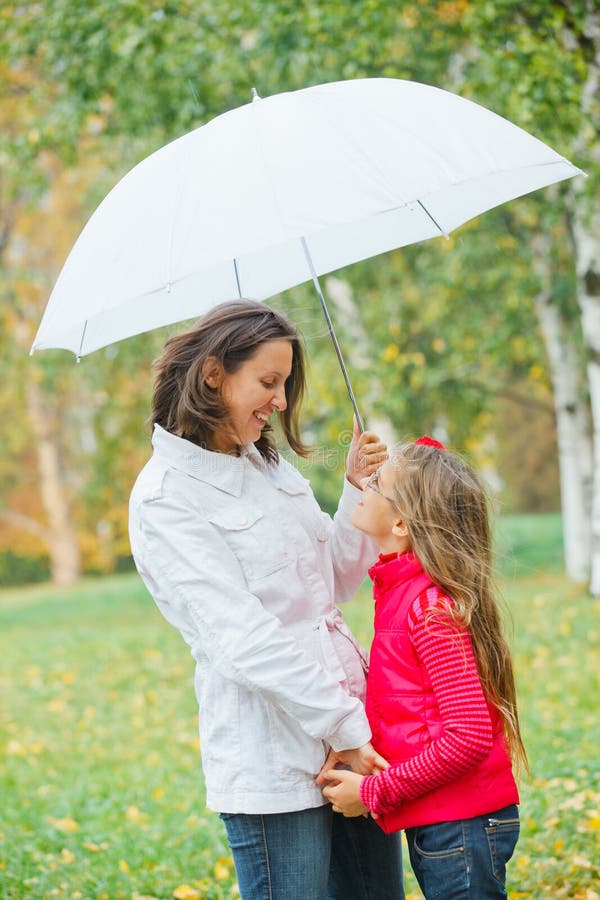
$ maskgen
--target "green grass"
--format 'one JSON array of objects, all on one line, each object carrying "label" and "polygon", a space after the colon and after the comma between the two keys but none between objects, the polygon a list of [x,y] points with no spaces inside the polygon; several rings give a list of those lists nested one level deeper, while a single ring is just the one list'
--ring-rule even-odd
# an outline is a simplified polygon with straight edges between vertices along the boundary
[{"label": "green grass", "polygon": [[496,551],[499,570],[506,576],[525,575],[540,571],[559,573],[563,571],[563,556],[562,527],[560,513],[540,515],[533,514],[505,515],[499,519],[496,529]]},{"label": "green grass", "polygon": [[[225,898],[237,896],[231,861],[220,819],[206,809],[198,755],[192,660],[179,635],[163,621],[135,575],[86,582],[70,591],[39,587],[0,592],[0,737],[2,741],[0,849],[0,898],[170,898],[174,896]],[[523,725],[533,776],[521,782],[523,829],[517,853],[509,869],[510,898],[571,898],[597,900],[600,823],[600,725],[598,720],[600,623],[598,607],[561,575],[560,521],[554,516],[503,519],[500,532],[504,595],[514,618],[514,646]],[[347,608],[347,620],[365,643],[371,636],[371,604],[367,585]],[[410,873],[406,876],[409,898],[421,896]]]}]

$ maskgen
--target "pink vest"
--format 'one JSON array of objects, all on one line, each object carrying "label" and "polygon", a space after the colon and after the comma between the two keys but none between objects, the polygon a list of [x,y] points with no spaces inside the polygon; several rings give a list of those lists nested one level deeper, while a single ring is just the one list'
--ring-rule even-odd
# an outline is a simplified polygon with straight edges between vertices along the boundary
[{"label": "pink vest", "polygon": [[[416,756],[442,734],[443,725],[432,687],[413,650],[408,631],[408,615],[414,600],[427,589],[440,593],[411,553],[398,557],[384,557],[369,570],[374,586],[375,610],[375,635],[371,649],[366,706],[375,748],[393,765]],[[402,801],[396,810],[381,816],[378,821],[386,833],[414,826],[468,818],[492,812],[519,801],[500,716],[495,706],[488,704],[493,730],[492,750],[482,762],[462,776],[415,799]]]}]

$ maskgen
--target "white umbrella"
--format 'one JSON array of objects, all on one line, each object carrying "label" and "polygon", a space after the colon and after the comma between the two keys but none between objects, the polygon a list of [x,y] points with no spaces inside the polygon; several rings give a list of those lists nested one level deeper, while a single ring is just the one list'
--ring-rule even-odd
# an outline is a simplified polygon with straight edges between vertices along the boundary
[{"label": "white umbrella", "polygon": [[79,357],[120,339],[203,313],[217,303],[238,296],[264,299],[313,277],[323,303],[317,276],[385,251],[452,231],[478,214],[525,193],[578,174],[580,170],[527,132],[479,105],[432,86],[395,79],[360,79],[321,85],[254,101],[220,116],[162,148],[134,167],[111,191],[91,217],[71,251],[55,285],[31,350],[55,347],[70,349]]}]

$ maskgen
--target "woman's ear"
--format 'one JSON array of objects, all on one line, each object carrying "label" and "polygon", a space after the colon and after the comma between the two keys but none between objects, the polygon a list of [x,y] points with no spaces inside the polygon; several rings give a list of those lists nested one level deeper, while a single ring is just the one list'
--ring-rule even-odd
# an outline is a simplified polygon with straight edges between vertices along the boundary
[{"label": "woman's ear", "polygon": [[398,520],[392,527],[392,532],[395,536],[399,537],[404,538],[408,537],[408,530],[406,525],[403,520]]},{"label": "woman's ear", "polygon": [[219,388],[222,382],[224,373],[222,365],[216,357],[210,355],[204,362],[201,369],[202,377],[207,386],[214,389]]}]

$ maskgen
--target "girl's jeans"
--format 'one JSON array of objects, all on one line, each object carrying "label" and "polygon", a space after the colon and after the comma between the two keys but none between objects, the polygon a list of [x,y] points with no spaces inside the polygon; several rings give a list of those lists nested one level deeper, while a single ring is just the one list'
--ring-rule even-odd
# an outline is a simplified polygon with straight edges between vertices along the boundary
[{"label": "girl's jeans", "polygon": [[512,805],[495,812],[468,819],[410,828],[406,830],[411,864],[426,900],[489,900],[507,897],[505,886],[506,864],[512,855],[519,836],[519,816],[517,806]]},{"label": "girl's jeans", "polygon": [[222,814],[234,860],[242,900],[404,900],[400,833],[386,836],[372,819],[360,817],[347,819],[332,812],[331,805],[289,813],[261,815]]}]

